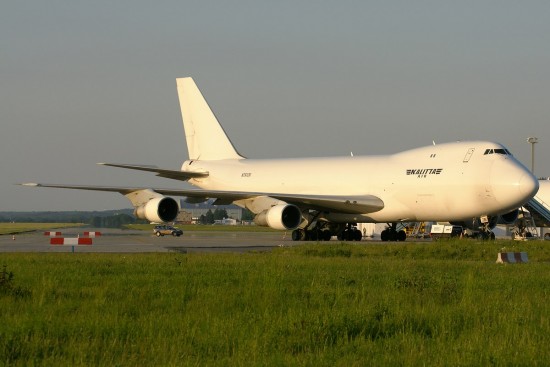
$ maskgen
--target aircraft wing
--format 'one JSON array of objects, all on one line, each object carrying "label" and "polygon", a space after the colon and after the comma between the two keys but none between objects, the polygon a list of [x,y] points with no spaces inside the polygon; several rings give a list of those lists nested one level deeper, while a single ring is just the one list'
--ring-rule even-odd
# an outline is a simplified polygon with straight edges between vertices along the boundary
[{"label": "aircraft wing", "polygon": [[305,209],[310,209],[332,211],[349,214],[364,214],[378,211],[385,207],[381,199],[373,195],[347,196],[337,196],[297,194],[288,194],[257,192],[220,191],[193,189],[171,189],[135,187],[97,186],[30,183],[22,183],[23,186],[58,188],[113,192],[117,192],[124,195],[143,190],[151,190],[162,195],[187,197],[201,200],[216,199],[214,203],[218,205],[229,204],[234,201],[264,196],[274,198]]},{"label": "aircraft wing", "polygon": [[183,181],[186,181],[192,178],[208,177],[209,173],[207,172],[195,172],[175,170],[162,169],[157,167],[158,166],[142,165],[119,164],[117,163],[97,163],[100,165],[129,169],[143,171],[152,172],[156,173],[157,176],[167,178]]}]

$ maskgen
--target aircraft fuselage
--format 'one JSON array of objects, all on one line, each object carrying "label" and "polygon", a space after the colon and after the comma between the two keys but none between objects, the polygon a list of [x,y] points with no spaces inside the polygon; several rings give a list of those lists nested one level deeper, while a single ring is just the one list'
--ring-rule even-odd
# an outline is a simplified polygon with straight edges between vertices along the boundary
[{"label": "aircraft fuselage", "polygon": [[[501,144],[484,141],[469,141],[433,145],[405,151],[391,155],[293,159],[255,159],[204,161],[185,161],[181,170],[206,171],[210,173],[208,177],[188,181],[204,190],[255,191],[282,193],[324,195],[343,194],[352,196],[373,195],[383,200],[384,208],[376,212],[354,215],[328,212],[326,219],[337,222],[385,222],[394,221],[398,218],[404,221],[450,221],[468,219],[483,213],[490,215],[502,214],[520,207],[538,187],[536,180]],[[241,203],[253,211],[254,207],[250,201],[245,200]]]}]

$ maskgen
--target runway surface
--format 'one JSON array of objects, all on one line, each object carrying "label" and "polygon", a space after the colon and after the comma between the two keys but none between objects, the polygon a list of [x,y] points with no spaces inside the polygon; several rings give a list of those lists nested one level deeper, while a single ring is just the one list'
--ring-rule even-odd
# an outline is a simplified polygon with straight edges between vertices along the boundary
[{"label": "runway surface", "polygon": [[[82,245],[74,246],[74,252],[87,253],[134,253],[157,252],[178,252],[182,253],[199,252],[233,252],[268,251],[276,247],[285,246],[292,246],[298,244],[290,239],[290,232],[229,232],[187,231],[180,237],[167,236],[157,237],[150,232],[113,229],[68,228],[59,230],[63,233],[61,237],[72,238],[83,237],[84,231],[99,231],[103,235],[93,238],[93,245]],[[16,235],[14,240],[11,235],[0,236],[0,252],[73,252],[73,245],[50,245],[50,237],[41,232],[33,232]]]}]

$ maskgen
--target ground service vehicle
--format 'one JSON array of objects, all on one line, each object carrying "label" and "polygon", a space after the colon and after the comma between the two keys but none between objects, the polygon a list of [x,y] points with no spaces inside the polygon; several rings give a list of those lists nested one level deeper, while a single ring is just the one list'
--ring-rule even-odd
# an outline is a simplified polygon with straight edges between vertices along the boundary
[{"label": "ground service vehicle", "polygon": [[158,237],[166,235],[171,235],[179,237],[183,234],[183,231],[178,228],[168,225],[156,225],[153,230],[155,235]]}]

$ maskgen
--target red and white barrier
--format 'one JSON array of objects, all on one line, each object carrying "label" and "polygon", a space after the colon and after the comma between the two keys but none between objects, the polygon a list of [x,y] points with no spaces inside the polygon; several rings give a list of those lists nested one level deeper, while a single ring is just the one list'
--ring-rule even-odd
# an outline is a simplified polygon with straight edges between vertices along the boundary
[{"label": "red and white barrier", "polygon": [[83,234],[83,236],[88,237],[94,237],[101,236],[101,232],[97,232],[91,231],[92,232],[86,231]]},{"label": "red and white barrier", "polygon": [[60,232],[51,231],[47,231],[43,233],[45,234],[43,235],[53,237],[60,236],[63,234]]},{"label": "red and white barrier", "polygon": [[502,253],[498,253],[496,263],[527,263],[528,261],[528,257],[526,252],[500,252]]},{"label": "red and white barrier", "polygon": [[72,246],[79,245],[92,245],[92,238],[88,237],[78,238],[64,238],[59,237],[55,238],[51,238],[50,241],[50,245],[68,245]]}]

